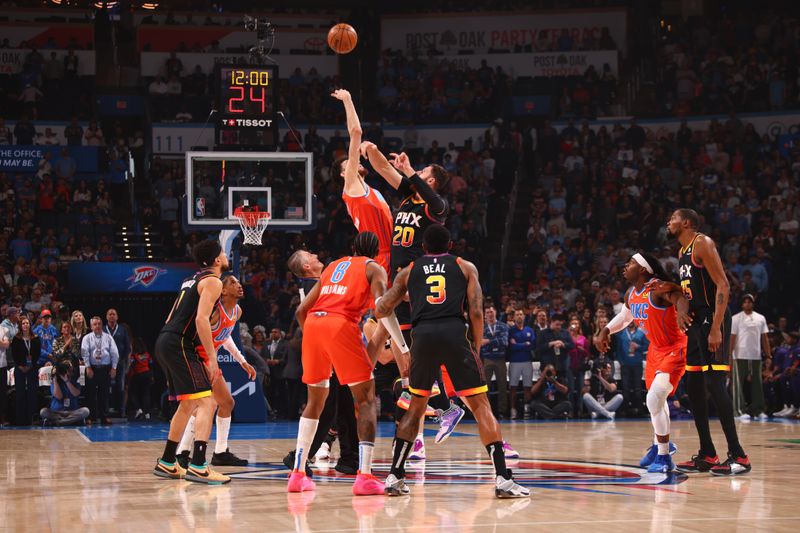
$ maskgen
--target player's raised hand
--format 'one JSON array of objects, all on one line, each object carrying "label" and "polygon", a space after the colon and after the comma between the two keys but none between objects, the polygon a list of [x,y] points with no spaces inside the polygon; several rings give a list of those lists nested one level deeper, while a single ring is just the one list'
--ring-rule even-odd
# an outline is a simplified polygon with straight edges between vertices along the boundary
[{"label": "player's raised hand", "polygon": [[392,158],[390,162],[397,170],[401,172],[407,176],[414,174],[414,170],[410,163],[408,156],[405,152],[399,154],[395,153],[391,153],[390,155]]},{"label": "player's raised hand", "polygon": [[349,91],[345,89],[337,89],[330,95],[334,98],[341,101],[351,100],[352,99],[351,95]]},{"label": "player's raised hand", "polygon": [[373,143],[369,141],[363,141],[359,147],[359,151],[362,158],[368,159],[368,150],[372,148],[377,149],[377,146]]}]

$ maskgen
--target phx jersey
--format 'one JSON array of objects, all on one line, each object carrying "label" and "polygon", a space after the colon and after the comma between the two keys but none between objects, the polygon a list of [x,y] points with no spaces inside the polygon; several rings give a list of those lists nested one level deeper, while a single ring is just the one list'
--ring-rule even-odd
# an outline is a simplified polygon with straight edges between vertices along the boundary
[{"label": "phx jersey", "polygon": [[[240,315],[240,307],[236,305],[231,315],[229,315],[220,301],[216,305],[218,316],[217,324],[212,326],[212,337],[214,348],[217,349],[230,337],[234,329]],[[201,343],[196,349],[199,356],[204,362],[208,362],[208,357]]]},{"label": "phx jersey", "polygon": [[379,191],[370,187],[364,182],[366,192],[363,196],[355,197],[343,193],[342,197],[351,218],[358,232],[372,232],[379,238],[379,251],[376,261],[390,276],[390,259],[392,244],[392,215],[387,203]]},{"label": "phx jersey", "polygon": [[424,232],[431,224],[444,224],[449,208],[445,199],[445,207],[443,213],[439,215],[432,214],[426,202],[415,199],[412,191],[405,181],[398,190],[401,194],[409,193],[402,202],[394,220],[391,251],[391,259],[392,279],[401,270],[423,254],[422,241]]},{"label": "phx jersey", "polygon": [[184,345],[196,345],[200,343],[195,324],[196,315],[200,297],[197,287],[200,281],[215,274],[209,270],[202,270],[182,282],[180,293],[174,304],[168,320],[162,328],[161,333],[173,333],[179,335]]},{"label": "phx jersey", "polygon": [[464,321],[464,306],[467,290],[467,280],[459,265],[459,258],[449,254],[438,254],[436,255],[424,255],[413,262],[408,281],[408,290],[411,307],[411,320],[412,326],[416,326],[420,321],[426,321],[453,318]]},{"label": "phx jersey", "polygon": [[686,371],[693,372],[714,370],[725,371],[731,370],[729,366],[731,318],[730,312],[726,309],[724,319],[721,325],[722,343],[716,353],[711,352],[708,346],[708,337],[710,333],[716,307],[715,299],[716,295],[716,286],[707,270],[701,265],[695,262],[693,254],[697,238],[702,235],[698,233],[687,247],[681,249],[679,259],[679,272],[683,293],[689,301],[693,320],[692,324],[687,330],[688,341]]}]

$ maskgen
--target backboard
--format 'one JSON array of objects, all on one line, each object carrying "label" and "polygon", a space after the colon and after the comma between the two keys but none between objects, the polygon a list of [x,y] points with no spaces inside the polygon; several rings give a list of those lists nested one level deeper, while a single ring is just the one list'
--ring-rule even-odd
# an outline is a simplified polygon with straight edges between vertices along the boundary
[{"label": "backboard", "polygon": [[207,231],[239,228],[239,222],[233,215],[234,209],[245,203],[271,213],[269,231],[275,230],[284,231],[313,229],[315,223],[313,193],[313,157],[311,153],[282,152],[204,152],[186,152],[186,189],[184,209],[184,225],[191,230]]}]

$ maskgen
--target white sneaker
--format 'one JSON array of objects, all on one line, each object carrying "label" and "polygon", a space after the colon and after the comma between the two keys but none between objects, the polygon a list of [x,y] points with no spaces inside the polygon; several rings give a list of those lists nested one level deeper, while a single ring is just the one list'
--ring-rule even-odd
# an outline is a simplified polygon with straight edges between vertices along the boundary
[{"label": "white sneaker", "polygon": [[144,415],[144,419],[148,421],[151,419],[149,418],[151,418],[149,413],[147,413]]},{"label": "white sneaker", "polygon": [[511,419],[514,420],[518,419],[518,413],[517,409],[512,407],[511,410]]},{"label": "white sneaker", "polygon": [[318,450],[315,455],[315,461],[328,461],[330,458],[330,447],[327,442],[323,442]]},{"label": "white sneaker", "polygon": [[614,421],[616,416],[616,412],[608,412],[608,416],[609,420]]},{"label": "white sneaker", "polygon": [[765,421],[769,419],[768,415],[766,413],[762,412],[756,418],[760,421]]},{"label": "white sneaker", "polygon": [[783,417],[791,408],[791,407],[785,404],[783,409],[774,413],[773,416],[778,417]]},{"label": "white sneaker", "polygon": [[416,437],[412,451],[407,458],[410,460],[426,460],[426,452],[424,442],[422,439]]},{"label": "white sneaker", "polygon": [[592,420],[596,420],[598,416],[599,415],[595,412],[591,412],[590,415],[590,416]]},{"label": "white sneaker", "polygon": [[737,417],[736,418],[741,421],[749,421],[751,420],[751,416],[749,414],[745,413]]},{"label": "white sneaker", "polygon": [[501,476],[496,476],[496,484],[495,493],[496,497],[501,499],[514,498],[526,498],[530,496],[531,492],[528,488],[522,486],[516,483],[513,478],[507,479]]},{"label": "white sneaker", "polygon": [[800,413],[800,409],[796,408],[797,407],[793,407],[783,416],[786,418],[790,418]]}]

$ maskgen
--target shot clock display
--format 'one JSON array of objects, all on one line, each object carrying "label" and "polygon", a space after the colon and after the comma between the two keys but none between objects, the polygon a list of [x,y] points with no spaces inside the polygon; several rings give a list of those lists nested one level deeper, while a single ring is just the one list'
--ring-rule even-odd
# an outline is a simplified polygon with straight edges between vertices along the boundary
[{"label": "shot clock display", "polygon": [[278,97],[277,92],[279,85],[278,70],[277,66],[227,65],[217,65],[215,72],[215,79],[217,83],[217,96],[216,145],[231,147],[258,147],[262,149],[270,149],[275,146],[277,138],[277,128],[276,113]]},{"label": "shot clock display", "polygon": [[276,69],[272,67],[248,67],[226,66],[219,69],[220,92],[218,111],[227,115],[239,115],[250,118],[272,116],[274,112],[274,91],[277,87]]}]

